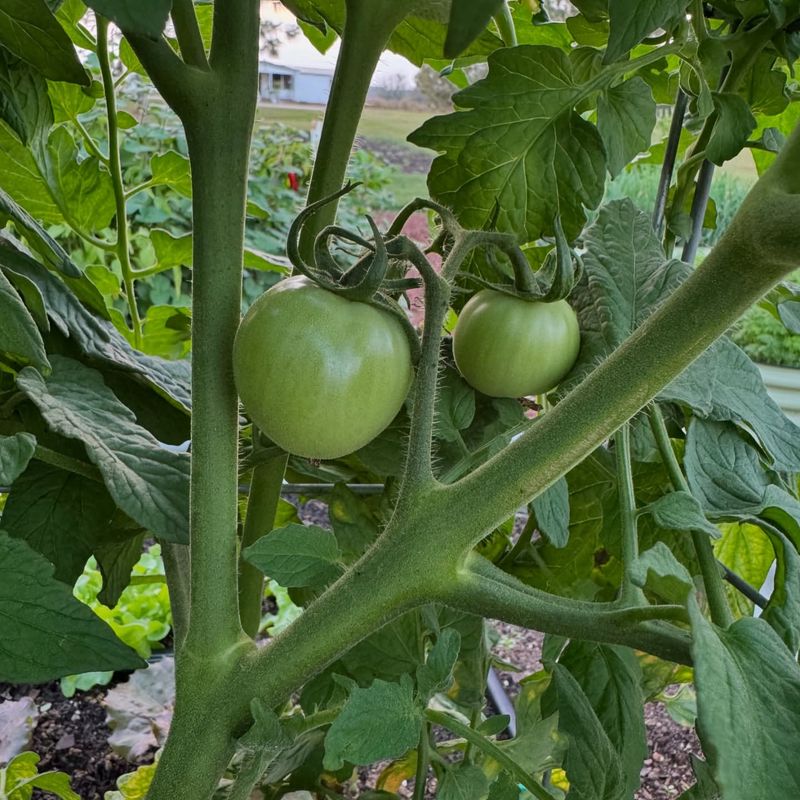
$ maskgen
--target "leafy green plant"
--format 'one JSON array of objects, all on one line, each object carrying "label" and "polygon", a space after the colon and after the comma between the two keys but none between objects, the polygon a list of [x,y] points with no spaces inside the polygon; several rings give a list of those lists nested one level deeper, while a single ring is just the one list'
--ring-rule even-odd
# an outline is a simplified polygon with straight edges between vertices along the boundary
[{"label": "leafy green plant", "polygon": [[[168,592],[164,576],[163,562],[160,555],[160,546],[156,544],[149,547],[132,568],[129,585],[125,588],[115,605],[109,608],[98,599],[103,587],[103,579],[94,558],[89,559],[83,573],[76,582],[73,592],[76,598],[92,609],[97,616],[109,625],[118,638],[146,659],[170,632],[172,623]],[[78,690],[86,690],[95,685],[105,685],[113,678],[113,672],[92,672],[79,675],[67,676],[61,679],[61,690],[69,698]]]},{"label": "leafy green plant", "polygon": [[40,758],[37,754],[30,752],[25,752],[16,756],[6,765],[0,765],[0,799],[5,800],[28,800],[35,789],[39,789],[63,800],[80,800],[79,796],[71,790],[69,778],[65,773],[56,771],[39,772],[37,766]]},{"label": "leafy green plant", "polygon": [[768,311],[759,307],[753,307],[742,318],[730,336],[754,361],[780,366],[800,368],[800,335],[790,332],[781,320],[777,319]]},{"label": "leafy green plant", "polygon": [[[800,135],[794,78],[799,3],[580,2],[578,14],[556,23],[525,1],[286,0],[321,48],[341,36],[337,68],[304,208],[287,229],[287,263],[248,244],[248,219],[259,216],[250,175],[258,86],[259,2],[154,0],[146,6],[114,0],[67,1],[56,8],[38,0],[0,27],[2,140],[0,276],[0,485],[10,487],[0,522],[0,618],[14,651],[0,647],[0,679],[36,683],[89,671],[136,670],[144,660],[71,593],[90,555],[102,574],[101,603],[114,607],[149,536],[159,540],[169,592],[176,656],[174,718],[146,796],[151,800],[280,797],[295,791],[344,798],[356,767],[386,760],[382,784],[362,797],[396,797],[400,780],[414,780],[414,800],[422,800],[434,775],[439,798],[517,799],[520,784],[534,797],[630,798],[647,749],[642,704],[673,683],[695,682],[702,759],[690,797],[760,800],[796,794],[800,721],[799,431],[767,396],[756,367],[724,333],[758,300],[786,321],[799,301],[787,277],[800,254]],[[289,265],[332,297],[395,316],[409,344],[415,380],[396,417],[354,453],[321,462],[285,452],[240,410],[233,366],[245,267],[284,276]],[[435,152],[428,192],[379,226],[371,217],[359,230],[336,212],[339,199],[357,195],[345,182],[361,110],[379,57],[387,46],[417,62],[446,59],[458,112],[430,118],[409,138]],[[491,397],[473,389],[456,370],[451,335],[457,313],[480,287],[524,302],[568,302],[578,319],[581,342],[576,362],[551,392],[536,398]],[[484,693],[490,657],[486,619],[499,619],[545,632],[543,670],[527,678],[516,705],[517,736],[499,739],[505,719],[484,719]],[[121,165],[129,112],[116,101],[131,72],[151,81],[186,133],[149,158],[131,185]],[[761,175],[700,267],[690,264],[702,238],[712,172],[750,147]],[[334,419],[322,398],[296,391],[302,362],[259,387],[266,397],[290,384],[294,418],[348,433],[361,421],[350,403]],[[602,204],[608,181],[646,151],[661,167],[650,214],[625,197]],[[160,185],[165,206],[191,191],[192,231],[181,237],[137,221],[137,198]],[[74,260],[43,226],[58,224],[117,260],[120,271],[105,276]],[[277,582],[301,612],[259,647],[265,577]],[[190,273],[192,311],[159,304],[140,314],[136,285],[156,275],[173,277],[176,301]],[[331,527],[305,526],[280,498],[285,478],[327,504]],[[768,559],[777,562],[774,593],[765,601],[734,568],[756,581]],[[402,233],[413,214],[427,213],[433,240],[425,247]],[[657,103],[675,104],[667,140],[652,142]],[[424,325],[417,331],[404,314],[410,292],[424,288]],[[103,141],[77,123],[90,104],[108,135]],[[250,379],[280,342],[272,332],[243,376]],[[314,379],[344,371],[343,359],[305,364]],[[765,608],[758,619],[732,597],[722,578]],[[302,321],[313,339],[327,316],[310,310]],[[100,81],[91,78],[74,46],[95,55]],[[467,85],[463,69],[485,61],[486,77]],[[529,518],[516,540],[509,531],[521,506]]]}]

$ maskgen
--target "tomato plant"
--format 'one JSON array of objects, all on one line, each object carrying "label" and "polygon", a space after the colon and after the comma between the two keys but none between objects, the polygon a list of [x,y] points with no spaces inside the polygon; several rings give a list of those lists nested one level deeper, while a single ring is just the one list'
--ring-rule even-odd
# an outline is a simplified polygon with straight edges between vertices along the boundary
[{"label": "tomato plant", "polygon": [[[159,763],[131,780],[152,800],[279,798],[296,791],[342,800],[358,767],[386,761],[380,787],[363,797],[397,797],[406,780],[415,798],[513,800],[522,786],[539,800],[562,796],[616,800],[634,798],[647,752],[644,704],[674,682],[694,681],[702,753],[685,800],[794,798],[800,785],[800,497],[800,431],[767,394],[756,368],[725,333],[756,302],[797,334],[799,289],[788,280],[800,254],[799,0],[732,2],[582,0],[557,17],[557,6],[513,0],[284,0],[320,49],[342,40],[305,206],[289,230],[285,260],[254,251],[253,224],[270,224],[249,175],[259,85],[260,1],[0,0],[0,219],[0,625],[0,679],[20,685],[146,665],[72,590],[91,556],[103,580],[97,602],[114,607],[147,540],[159,540],[169,592],[176,662],[175,714]],[[431,117],[408,137],[434,153],[425,197],[356,230],[337,213],[357,129],[377,61],[386,48],[440,69],[454,85],[454,112]],[[508,621],[544,633],[542,669],[521,685],[514,739],[498,738],[504,718],[483,719],[490,654],[486,620]],[[158,92],[184,130],[187,152],[158,152],[129,172],[122,157],[126,129],[146,123],[149,92]],[[713,172],[735,158],[753,163],[753,186],[723,234],[703,237],[716,223]],[[130,224],[145,191],[192,198],[192,232]],[[191,269],[191,308],[141,309],[136,284]],[[642,164],[658,165],[659,183],[643,207],[626,197],[603,202],[609,180]],[[296,603],[267,645],[258,641],[266,578]],[[240,331],[243,269],[271,270],[282,281],[256,304]],[[331,528],[305,524],[281,495],[288,479],[298,495],[325,501]],[[528,315],[565,324],[554,346],[514,331]],[[425,317],[417,331],[404,314],[409,292],[422,289]],[[412,241],[405,224],[414,213],[428,214],[430,242]],[[535,419],[515,396],[530,391],[547,396]],[[505,386],[534,363],[547,379]],[[43,774],[37,784],[68,797],[69,788]],[[134,83],[148,88],[129,103],[124,90]],[[775,576],[769,598],[758,591],[768,574]],[[716,242],[694,266],[700,242]],[[478,348],[468,333],[486,325]]]},{"label": "tomato plant", "polygon": [[256,424],[274,442],[290,453],[317,459],[332,459],[347,455],[370,442],[389,425],[402,407],[413,375],[408,341],[400,323],[383,309],[342,298],[301,276],[283,281],[262,295],[246,314],[237,333],[234,348],[234,369],[238,391],[246,410]]},{"label": "tomato plant", "polygon": [[580,332],[577,317],[567,302],[560,300],[548,303],[527,301],[512,295],[486,289],[473,296],[463,308],[453,335],[453,348],[457,366],[470,385],[487,395],[499,397],[519,397],[544,393],[553,389],[570,370],[577,359],[580,345]]}]

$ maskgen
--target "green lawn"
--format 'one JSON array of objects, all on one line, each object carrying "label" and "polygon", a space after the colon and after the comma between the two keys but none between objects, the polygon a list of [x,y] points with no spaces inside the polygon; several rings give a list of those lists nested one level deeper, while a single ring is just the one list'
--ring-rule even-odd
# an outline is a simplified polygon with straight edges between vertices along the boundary
[{"label": "green lawn", "polygon": [[[422,124],[431,114],[427,113],[388,108],[381,108],[366,106],[357,132],[368,139],[382,140],[398,144],[404,143],[408,134]],[[316,119],[322,119],[324,109],[320,107],[290,107],[263,105],[259,107],[259,120],[265,124],[277,122],[303,129],[310,129],[312,122]]]},{"label": "green lawn", "polygon": [[414,198],[428,196],[428,192],[425,175],[420,173],[407,173],[396,171],[393,177],[390,189],[396,199],[398,207],[402,207]]}]

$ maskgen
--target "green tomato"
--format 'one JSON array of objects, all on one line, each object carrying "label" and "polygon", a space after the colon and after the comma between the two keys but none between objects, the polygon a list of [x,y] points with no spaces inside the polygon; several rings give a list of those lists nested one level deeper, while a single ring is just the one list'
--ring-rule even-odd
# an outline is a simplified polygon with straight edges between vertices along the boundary
[{"label": "green tomato", "polygon": [[280,447],[293,454],[316,459],[332,459],[346,455],[367,444],[389,425],[404,403],[413,375],[409,344],[400,321],[387,312],[365,303],[353,302],[320,287],[300,275],[280,282],[260,297],[247,312],[236,335],[233,357],[235,382],[245,410],[257,426]]},{"label": "green tomato", "polygon": [[453,346],[456,363],[462,375],[471,386],[488,396],[513,398],[544,393],[555,387],[574,365],[580,348],[580,333],[576,314],[566,301],[533,302],[492,290],[481,290],[467,302],[460,315],[453,336]]}]

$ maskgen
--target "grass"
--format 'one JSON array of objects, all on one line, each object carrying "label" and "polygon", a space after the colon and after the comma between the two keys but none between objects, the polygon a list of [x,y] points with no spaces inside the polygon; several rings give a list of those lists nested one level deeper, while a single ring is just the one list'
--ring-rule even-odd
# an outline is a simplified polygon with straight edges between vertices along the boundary
[{"label": "grass", "polygon": [[[370,139],[386,141],[395,144],[404,144],[409,133],[421,125],[431,114],[427,112],[420,112],[389,108],[366,106],[358,130],[359,135]],[[277,122],[302,129],[309,130],[316,119],[322,120],[324,109],[320,106],[298,107],[263,105],[259,109],[259,122],[266,124]]]},{"label": "grass", "polygon": [[428,197],[428,191],[426,181],[426,175],[421,173],[407,173],[396,171],[393,176],[392,182],[389,188],[395,198],[397,207],[400,208],[416,197]]}]

